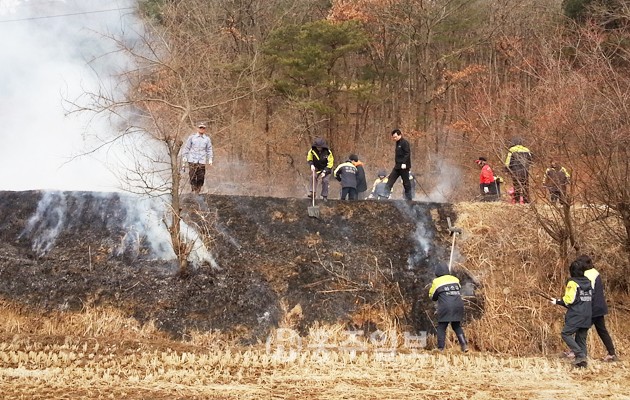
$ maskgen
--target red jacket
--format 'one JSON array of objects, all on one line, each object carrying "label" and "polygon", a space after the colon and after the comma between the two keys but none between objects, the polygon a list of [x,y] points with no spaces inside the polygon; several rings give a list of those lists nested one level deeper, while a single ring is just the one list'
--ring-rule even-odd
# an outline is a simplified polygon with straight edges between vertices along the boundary
[{"label": "red jacket", "polygon": [[489,184],[494,182],[494,176],[493,172],[491,168],[488,164],[486,164],[482,167],[480,175],[480,184]]}]

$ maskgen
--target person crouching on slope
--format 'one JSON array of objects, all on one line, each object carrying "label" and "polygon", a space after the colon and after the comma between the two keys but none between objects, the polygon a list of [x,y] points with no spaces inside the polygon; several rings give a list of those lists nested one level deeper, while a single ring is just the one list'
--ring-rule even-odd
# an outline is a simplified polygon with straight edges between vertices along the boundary
[{"label": "person crouching on slope", "polygon": [[567,307],[567,311],[565,315],[565,323],[561,333],[562,338],[575,355],[575,359],[572,363],[577,367],[583,368],[587,366],[587,335],[592,322],[592,288],[590,280],[584,276],[583,265],[580,261],[573,261],[569,267],[570,277],[567,282],[564,295],[561,299],[552,298],[550,303],[561,305]]},{"label": "person crouching on slope", "polygon": [[387,188],[387,180],[388,182],[387,174],[385,170],[379,170],[377,175],[377,179],[374,181],[371,194],[367,197],[370,199],[385,200],[390,198],[390,192]]},{"label": "person crouching on slope", "polygon": [[429,292],[429,296],[433,301],[437,301],[437,314],[438,318],[437,335],[437,347],[442,352],[445,346],[446,330],[450,322],[453,331],[456,333],[462,352],[467,352],[468,350],[464,332],[461,323],[464,312],[464,304],[461,295],[461,288],[459,279],[449,273],[448,266],[444,263],[440,263],[436,266],[435,273],[436,277],[433,281]]}]

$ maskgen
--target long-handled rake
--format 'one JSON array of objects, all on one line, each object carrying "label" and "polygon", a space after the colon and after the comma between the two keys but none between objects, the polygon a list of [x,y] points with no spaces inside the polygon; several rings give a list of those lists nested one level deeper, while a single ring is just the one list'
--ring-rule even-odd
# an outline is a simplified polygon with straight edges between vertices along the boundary
[{"label": "long-handled rake", "polygon": [[462,234],[462,232],[461,228],[458,228],[452,225],[451,222],[450,217],[447,217],[448,228],[449,234],[453,237],[451,249],[449,262],[448,266],[449,270],[449,274],[452,270],[452,265],[454,253],[454,249],[455,241],[457,235]]},{"label": "long-handled rake", "polygon": [[312,206],[309,206],[307,210],[308,214],[309,217],[318,218],[320,217],[320,211],[318,206],[315,206],[316,188],[316,172],[312,170],[312,184],[313,182],[312,191]]}]

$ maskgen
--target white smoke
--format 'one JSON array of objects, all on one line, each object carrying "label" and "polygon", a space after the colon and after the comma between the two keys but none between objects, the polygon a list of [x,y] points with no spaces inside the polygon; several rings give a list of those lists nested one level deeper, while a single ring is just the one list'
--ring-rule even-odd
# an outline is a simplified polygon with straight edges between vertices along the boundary
[{"label": "white smoke", "polygon": [[181,221],[181,235],[183,240],[187,243],[192,244],[192,249],[188,260],[194,265],[208,264],[215,269],[220,269],[220,268],[213,255],[208,250],[198,232],[183,221]]},{"label": "white smoke", "polygon": [[54,246],[59,235],[65,226],[66,222],[67,208],[65,194],[61,192],[46,192],[41,199],[39,203],[35,214],[29,220],[22,235],[32,237],[32,249],[38,256],[42,256],[51,250]]},{"label": "white smoke", "polygon": [[121,207],[125,210],[125,216],[123,224],[123,228],[127,233],[121,242],[120,246],[116,251],[116,255],[120,255],[130,251],[133,255],[135,250],[140,247],[143,241],[150,250],[149,258],[160,260],[175,260],[176,256],[170,241],[170,237],[167,227],[165,209],[166,211],[165,203],[158,198],[153,198],[141,197],[130,195],[120,195]]},{"label": "white smoke", "polygon": [[[137,259],[172,261],[176,259],[168,230],[169,221],[166,203],[163,199],[113,193],[48,191],[43,193],[35,213],[30,217],[24,230],[20,236],[31,240],[33,251],[41,257],[53,250],[58,241],[59,236],[67,230],[74,231],[75,235],[90,228],[85,227],[88,220],[93,230],[99,230],[98,226],[105,226],[107,238],[121,236],[111,249],[111,257],[130,256]],[[205,264],[217,269],[221,268],[196,230],[182,221],[181,226],[181,238],[193,248],[188,258],[194,267]]]},{"label": "white smoke", "polygon": [[434,174],[436,177],[436,185],[428,190],[421,190],[419,195],[417,201],[442,203],[451,201],[452,197],[457,192],[458,187],[462,185],[462,173],[460,169],[444,160],[436,160],[436,171]]},{"label": "white smoke", "polygon": [[123,151],[114,147],[79,158],[73,157],[92,150],[99,144],[89,139],[97,135],[104,137],[114,131],[108,121],[86,120],[87,116],[65,117],[64,100],[75,98],[87,90],[96,91],[102,81],[127,61],[114,51],[114,43],[101,36],[121,34],[125,28],[135,23],[131,8],[136,0],[117,0],[105,2],[101,0],[0,0],[0,53],[2,57],[0,64],[0,143],[0,190],[23,190],[38,189],[111,191],[120,188],[115,171],[120,170],[126,158]]}]

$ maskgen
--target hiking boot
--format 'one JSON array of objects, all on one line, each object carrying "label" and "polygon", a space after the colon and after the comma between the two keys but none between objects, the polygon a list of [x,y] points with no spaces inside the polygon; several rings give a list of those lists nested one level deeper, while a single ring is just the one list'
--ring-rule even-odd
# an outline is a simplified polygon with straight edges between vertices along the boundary
[{"label": "hiking boot", "polygon": [[602,361],[607,362],[613,362],[618,361],[618,359],[616,355],[612,354],[613,355],[609,354],[602,358]]},{"label": "hiking boot", "polygon": [[461,351],[465,353],[469,352],[468,351],[467,342],[464,334],[458,334],[457,337],[460,344]]},{"label": "hiking boot", "polygon": [[306,195],[307,198],[312,199],[313,195],[314,194],[310,193]]},{"label": "hiking boot", "polygon": [[322,199],[323,202],[327,202],[328,200],[329,199],[325,196],[323,196]]},{"label": "hiking boot", "polygon": [[573,365],[577,368],[583,368],[587,367],[587,358],[585,357],[576,357],[574,361],[573,360]]},{"label": "hiking boot", "polygon": [[567,352],[563,352],[563,356],[570,359],[574,359],[575,357],[575,356],[574,352],[570,351],[565,351]]}]

